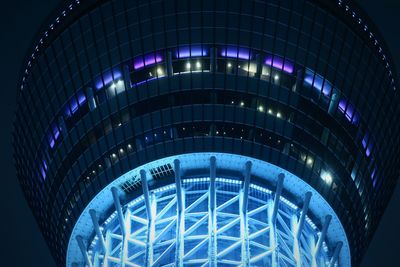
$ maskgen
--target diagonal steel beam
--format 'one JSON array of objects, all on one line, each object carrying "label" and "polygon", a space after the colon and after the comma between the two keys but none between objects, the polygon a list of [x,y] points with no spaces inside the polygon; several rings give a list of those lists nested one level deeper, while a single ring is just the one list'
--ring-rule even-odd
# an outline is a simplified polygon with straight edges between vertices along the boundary
[{"label": "diagonal steel beam", "polygon": [[94,267],[93,266],[89,258],[89,256],[87,252],[86,247],[81,236],[77,236],[76,239],[77,242],[83,256],[85,261],[86,265],[90,267]]},{"label": "diagonal steel beam", "polygon": [[298,226],[296,234],[296,239],[299,240],[299,238],[302,232],[306,216],[308,211],[309,205],[312,195],[312,193],[310,192],[306,192],[304,202],[300,218],[298,224]]},{"label": "diagonal steel beam", "polygon": [[209,224],[208,228],[209,242],[208,252],[209,256],[209,266],[212,267],[216,266],[217,260],[217,238],[216,207],[216,159],[213,155],[210,159],[210,175],[209,198]]},{"label": "diagonal steel beam", "polygon": [[151,209],[150,198],[150,194],[149,192],[147,179],[146,172],[143,168],[140,172],[142,187],[145,204],[147,215],[148,220],[149,222],[152,218]]},{"label": "diagonal steel beam", "polygon": [[185,199],[184,190],[182,189],[182,185],[180,167],[180,162],[177,158],[174,161],[175,181],[177,196],[177,210],[176,233],[176,240],[175,263],[176,267],[183,267],[184,246],[185,226]]},{"label": "diagonal steel beam", "polygon": [[316,245],[315,252],[315,257],[317,257],[322,246],[323,241],[325,240],[325,236],[326,236],[329,225],[332,218],[332,216],[331,215],[327,215],[326,217],[325,215],[325,222],[321,231],[321,235],[320,235]]},{"label": "diagonal steel beam", "polygon": [[[338,242],[335,248],[335,250],[331,259],[329,263],[328,267],[334,267],[336,263],[338,260],[341,249],[343,245],[343,242],[339,241],[341,242]],[[338,265],[339,267],[339,264]]]},{"label": "diagonal steel beam", "polygon": [[100,243],[101,248],[102,247],[104,254],[106,250],[106,248],[104,238],[102,233],[101,232],[100,227],[98,221],[98,219],[96,215],[96,211],[94,209],[90,209],[89,212],[91,218],[95,231]]}]

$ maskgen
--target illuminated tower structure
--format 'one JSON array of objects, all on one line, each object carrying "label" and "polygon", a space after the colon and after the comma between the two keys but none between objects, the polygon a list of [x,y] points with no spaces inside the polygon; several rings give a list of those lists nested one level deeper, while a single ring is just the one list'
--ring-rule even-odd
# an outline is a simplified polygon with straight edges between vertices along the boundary
[{"label": "illuminated tower structure", "polygon": [[394,68],[386,47],[371,22],[354,3],[343,0],[203,0],[199,1],[169,0],[118,0],[76,1],[60,6],[33,46],[22,74],[14,132],[15,163],[20,183],[54,257],[61,266],[358,266],[390,197],[399,174],[399,100]]}]

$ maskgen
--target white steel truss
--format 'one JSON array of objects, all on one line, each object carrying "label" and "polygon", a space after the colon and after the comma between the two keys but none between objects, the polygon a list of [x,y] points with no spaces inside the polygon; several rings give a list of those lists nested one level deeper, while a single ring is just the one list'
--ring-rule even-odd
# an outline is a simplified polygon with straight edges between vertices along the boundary
[{"label": "white steel truss", "polygon": [[266,266],[336,266],[342,244],[338,243],[334,249],[329,249],[324,239],[332,216],[327,215],[320,231],[307,215],[308,207],[312,193],[306,193],[301,209],[281,196],[285,176],[281,173],[277,178],[277,183],[275,192],[251,183],[251,162],[247,162],[243,168],[243,176],[236,180],[217,177],[217,163],[215,157],[210,157],[210,177],[200,178],[181,178],[179,159],[174,161],[175,184],[149,191],[146,171],[140,171],[143,195],[129,203],[122,208],[118,196],[117,188],[112,188],[112,192],[116,211],[100,227],[95,210],[90,211],[94,232],[94,238],[87,250],[82,238],[78,237],[77,241],[88,267],[138,266]]}]

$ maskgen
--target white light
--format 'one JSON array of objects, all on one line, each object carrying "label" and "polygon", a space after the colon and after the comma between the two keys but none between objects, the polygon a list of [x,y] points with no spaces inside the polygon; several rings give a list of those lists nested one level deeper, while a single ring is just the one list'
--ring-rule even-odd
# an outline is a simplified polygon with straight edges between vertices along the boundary
[{"label": "white light", "polygon": [[162,68],[157,68],[157,74],[159,75],[163,75],[163,71]]},{"label": "white light", "polygon": [[122,86],[123,85],[123,81],[121,80],[120,79],[117,83],[118,86]]},{"label": "white light", "polygon": [[275,75],[274,78],[274,80],[279,80],[279,76],[277,75]]},{"label": "white light", "polygon": [[307,158],[307,162],[305,162],[309,165],[312,165],[313,163],[313,159],[309,157]]},{"label": "white light", "polygon": [[114,83],[112,83],[110,87],[113,89],[115,89],[116,88],[116,84]]},{"label": "white light", "polygon": [[281,118],[281,113],[279,111],[276,116],[279,118]]},{"label": "white light", "polygon": [[244,101],[240,102],[240,106],[244,107],[242,106],[244,106],[244,102],[242,102]]},{"label": "white light", "polygon": [[201,68],[201,64],[198,60],[196,63],[196,67],[199,68]]},{"label": "white light", "polygon": [[131,149],[132,148],[131,144],[129,144],[127,145],[128,149]]},{"label": "white light", "polygon": [[186,69],[190,70],[191,66],[190,62],[187,62],[186,65]]},{"label": "white light", "polygon": [[119,150],[121,154],[122,152],[123,154],[124,150],[122,148]]},{"label": "white light", "polygon": [[273,113],[271,109],[268,109],[268,114],[272,114]]},{"label": "white light", "polygon": [[262,112],[264,111],[264,107],[260,105],[258,108],[259,111]]},{"label": "white light", "polygon": [[320,178],[321,176],[321,178],[326,184],[330,185],[332,183],[333,179],[332,175],[328,172],[323,170],[321,172]]},{"label": "white light", "polygon": [[114,152],[112,155],[113,158],[116,158],[116,154]]},{"label": "white light", "polygon": [[229,62],[227,65],[228,68],[231,68],[232,66],[231,62],[230,64]]}]

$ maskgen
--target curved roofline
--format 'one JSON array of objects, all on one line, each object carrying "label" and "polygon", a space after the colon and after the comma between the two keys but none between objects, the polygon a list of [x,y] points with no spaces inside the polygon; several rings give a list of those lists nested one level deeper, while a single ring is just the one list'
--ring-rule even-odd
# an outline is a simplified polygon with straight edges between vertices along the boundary
[{"label": "curved roofline", "polygon": [[[60,3],[54,10],[44,21],[32,39],[30,47],[25,57],[23,66],[20,71],[20,77],[22,77],[22,81],[20,85],[20,90],[17,91],[17,100],[23,88],[26,79],[29,74],[29,70],[31,66],[41,52],[41,50],[46,48],[62,32],[78,18],[83,14],[93,9],[99,4],[109,1],[110,0],[70,0]],[[394,90],[399,87],[399,83],[396,65],[390,50],[380,31],[373,21],[360,5],[354,1],[346,0],[307,0],[316,3],[321,7],[326,9],[340,18],[344,22],[352,26],[357,26],[350,28],[359,33],[359,36],[366,40],[371,47],[375,47],[377,53],[382,55],[382,60],[387,62],[387,66],[388,74],[392,81],[392,85]]]}]

